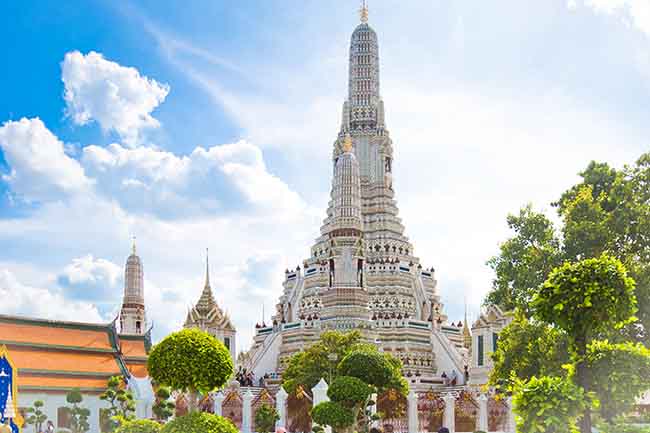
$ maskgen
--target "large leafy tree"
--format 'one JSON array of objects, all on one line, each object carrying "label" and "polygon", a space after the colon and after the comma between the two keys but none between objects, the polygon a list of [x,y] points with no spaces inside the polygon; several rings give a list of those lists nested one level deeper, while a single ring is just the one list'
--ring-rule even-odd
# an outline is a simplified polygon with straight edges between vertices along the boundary
[{"label": "large leafy tree", "polygon": [[198,329],[185,329],[168,336],[159,343],[153,347],[148,359],[148,371],[157,384],[188,393],[189,408],[191,412],[198,410],[198,393],[205,394],[223,386],[232,375],[234,367],[229,351],[221,342],[209,334]]},{"label": "large leafy tree", "polygon": [[636,295],[638,303],[638,322],[630,325],[623,332],[617,331],[610,339],[632,339],[650,346],[650,301],[650,205],[650,153],[642,155],[635,164],[619,169],[612,168],[608,164],[592,162],[581,174],[582,181],[565,191],[554,205],[560,221],[558,228],[544,214],[533,211],[530,205],[522,209],[519,214],[508,216],[508,224],[515,234],[500,246],[500,253],[487,262],[496,271],[492,289],[485,302],[499,305],[508,310],[518,308],[530,315],[530,301],[554,268],[565,261],[573,261],[600,256],[604,251],[620,260],[636,283]]},{"label": "large leafy tree", "polygon": [[[588,347],[602,336],[611,333],[612,329],[620,329],[635,319],[633,315],[637,310],[634,292],[634,280],[628,276],[624,265],[617,259],[604,254],[597,258],[587,259],[574,263],[568,262],[554,270],[535,296],[532,303],[534,317],[565,332],[571,350],[574,356],[576,375],[575,380],[578,385],[587,392],[591,392],[593,375],[587,357]],[[590,407],[583,412],[581,429],[583,433],[591,433],[591,418]]]}]

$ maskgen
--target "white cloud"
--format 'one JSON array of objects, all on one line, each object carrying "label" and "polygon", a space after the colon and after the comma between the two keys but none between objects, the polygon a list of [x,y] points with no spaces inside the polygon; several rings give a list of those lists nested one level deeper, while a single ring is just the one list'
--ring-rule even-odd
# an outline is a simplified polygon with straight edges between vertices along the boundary
[{"label": "white cloud", "polygon": [[306,206],[302,199],[279,178],[268,171],[261,150],[256,146],[245,141],[206,148],[198,147],[187,156],[178,156],[170,152],[144,147],[130,149],[115,143],[107,147],[91,146],[84,148],[81,162],[89,174],[97,180],[99,190],[118,201],[125,209],[156,214],[165,218],[213,213],[262,213],[271,218],[305,211]]},{"label": "white cloud", "polygon": [[0,298],[7,301],[0,303],[0,313],[15,315],[25,315],[40,318],[95,322],[101,322],[105,321],[95,306],[90,303],[71,300],[67,299],[55,289],[50,290],[43,288],[37,288],[21,283],[12,272],[6,269],[0,269]]},{"label": "white cloud", "polygon": [[585,0],[585,5],[593,8],[596,12],[617,15],[627,23],[634,26],[643,32],[650,36],[650,2],[646,0]]},{"label": "white cloud", "polygon": [[133,145],[139,141],[142,129],[159,127],[159,122],[151,114],[164,100],[169,92],[169,86],[143,76],[134,68],[121,66],[117,63],[107,60],[100,54],[92,51],[85,55],[77,51],[66,53],[62,66],[62,77],[65,87],[65,99],[67,106],[67,113],[75,123],[82,125],[94,120],[105,130],[115,130],[125,142]]},{"label": "white cloud", "polygon": [[0,128],[0,146],[11,169],[10,175],[5,176],[5,180],[11,185],[13,191],[24,196],[29,200],[43,200],[57,198],[64,194],[76,193],[86,191],[91,184],[90,180],[86,177],[83,169],[76,160],[66,155],[63,143],[47,129],[43,122],[38,118],[28,119],[24,118],[19,121],[7,121]]},{"label": "white cloud", "polygon": [[91,253],[82,257],[73,259],[71,263],[64,267],[63,271],[57,276],[57,282],[64,290],[65,295],[73,299],[97,302],[103,302],[110,301],[115,299],[115,294],[120,292],[122,281],[122,268],[111,262],[105,259],[98,258],[94,258]]}]

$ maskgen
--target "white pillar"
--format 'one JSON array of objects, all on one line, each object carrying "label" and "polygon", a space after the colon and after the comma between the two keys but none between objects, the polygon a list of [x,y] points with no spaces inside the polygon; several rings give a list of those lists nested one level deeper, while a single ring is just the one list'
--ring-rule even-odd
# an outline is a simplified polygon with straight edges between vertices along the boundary
[{"label": "white pillar", "polygon": [[[378,395],[375,393],[370,397],[373,402],[373,403],[370,407],[370,416],[372,417],[376,415],[377,413],[377,401]],[[379,428],[380,422],[379,424],[379,420],[376,420],[371,422],[371,429],[372,427],[376,428]]]},{"label": "white pillar", "polygon": [[[329,387],[325,380],[322,377],[321,380],[312,388],[313,402],[314,407],[321,403],[329,401],[329,397],[327,396],[327,392]],[[331,427],[325,427],[326,433],[331,433]]]},{"label": "white pillar", "polygon": [[285,428],[286,426],[286,402],[288,395],[282,386],[275,396],[276,400],[276,409],[279,415],[279,419],[276,423],[276,429],[280,427]]},{"label": "white pillar", "polygon": [[407,413],[408,421],[408,433],[418,433],[419,422],[418,421],[417,396],[411,388],[407,397],[408,409]]},{"label": "white pillar", "polygon": [[217,415],[222,416],[222,405],[223,401],[225,398],[224,394],[222,392],[218,392],[214,397],[214,413]]},{"label": "white pillar", "polygon": [[488,398],[486,394],[481,394],[478,398],[479,409],[478,420],[477,430],[488,432]]},{"label": "white pillar", "polygon": [[455,433],[455,397],[451,393],[447,393],[443,399],[445,406],[443,416],[443,426],[448,428],[451,433]]},{"label": "white pillar", "polygon": [[136,403],[136,418],[139,419],[145,419],[147,418],[146,409],[146,401],[141,399],[137,399],[135,403]]},{"label": "white pillar", "polygon": [[515,415],[512,397],[508,397],[507,399],[508,409],[508,415],[507,432],[510,433],[516,433],[516,424]]},{"label": "white pillar", "polygon": [[254,396],[249,388],[243,396],[242,426],[242,433],[252,433],[252,409],[251,404]]}]

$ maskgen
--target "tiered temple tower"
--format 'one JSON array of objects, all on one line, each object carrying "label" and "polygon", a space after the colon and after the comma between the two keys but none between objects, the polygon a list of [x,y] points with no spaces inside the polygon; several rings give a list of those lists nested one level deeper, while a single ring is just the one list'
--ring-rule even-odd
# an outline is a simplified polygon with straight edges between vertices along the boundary
[{"label": "tiered temple tower", "polygon": [[273,372],[281,373],[289,356],[316,339],[323,329],[360,330],[366,339],[376,343],[385,351],[391,352],[403,361],[405,374],[417,388],[441,383],[440,376],[444,371],[449,378],[455,371],[461,383],[465,365],[469,362],[463,344],[462,326],[447,324],[437,290],[433,268],[424,269],[415,253],[413,246],[404,232],[393,190],[393,144],[386,126],[380,88],[379,48],[377,34],[368,24],[368,11],[364,1],[361,11],[361,21],[352,34],[350,46],[348,96],[343,105],[341,128],[332,146],[333,175],[331,197],[320,235],[312,247],[310,257],[293,271],[286,270],[283,294],[278,303],[272,326],[259,328],[251,351],[240,358],[245,367],[253,369],[257,376]]},{"label": "tiered temple tower", "polygon": [[144,275],[142,262],[136,251],[135,238],[132,245],[132,253],[128,258],[125,266],[124,289],[124,295],[123,302],[120,314],[120,329],[122,334],[133,335],[142,335],[146,333],[146,314],[144,296]]},{"label": "tiered temple tower", "polygon": [[210,285],[209,262],[209,258],[206,251],[206,270],[204,287],[200,297],[197,303],[192,309],[188,311],[184,326],[186,328],[198,328],[210,334],[221,341],[226,347],[230,351],[233,361],[236,355],[236,330],[231,321],[229,316],[223,312],[217,303],[214,298],[212,289]]}]

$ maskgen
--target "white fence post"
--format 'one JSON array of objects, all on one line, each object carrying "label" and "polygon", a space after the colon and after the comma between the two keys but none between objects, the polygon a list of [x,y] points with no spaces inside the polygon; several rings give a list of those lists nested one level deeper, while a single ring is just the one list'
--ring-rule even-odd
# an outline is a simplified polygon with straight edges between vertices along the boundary
[{"label": "white fence post", "polygon": [[488,398],[486,394],[481,394],[478,398],[479,410],[478,423],[477,430],[488,432]]},{"label": "white fence post", "polygon": [[[370,416],[372,417],[376,415],[377,413],[377,401],[378,395],[375,393],[373,393],[370,398],[374,403],[374,404],[370,406]],[[371,422],[371,427],[378,428],[379,426],[379,420],[376,420]]]},{"label": "white fence post", "polygon": [[276,395],[276,409],[279,415],[279,419],[276,423],[276,428],[283,427],[281,428],[286,428],[286,403],[288,395],[282,386]]},{"label": "white fence post", "polygon": [[220,391],[214,397],[214,413],[217,415],[222,416],[222,405],[223,401],[225,398],[224,394]]},{"label": "white fence post", "polygon": [[252,433],[252,409],[251,404],[254,396],[249,388],[243,396],[242,424],[242,433]]},{"label": "white fence post", "polygon": [[448,428],[451,433],[455,433],[455,398],[452,393],[447,393],[443,399],[445,406],[443,416],[443,426]]},{"label": "white fence post", "polygon": [[418,421],[417,396],[413,390],[411,389],[407,397],[408,405],[408,410],[407,414],[408,418],[408,433],[418,433],[419,422]]},{"label": "white fence post", "polygon": [[[321,403],[329,401],[329,397],[327,396],[327,392],[329,387],[325,380],[322,377],[321,380],[312,388],[313,402],[314,407]],[[331,433],[331,427],[325,427],[326,433]]]}]

